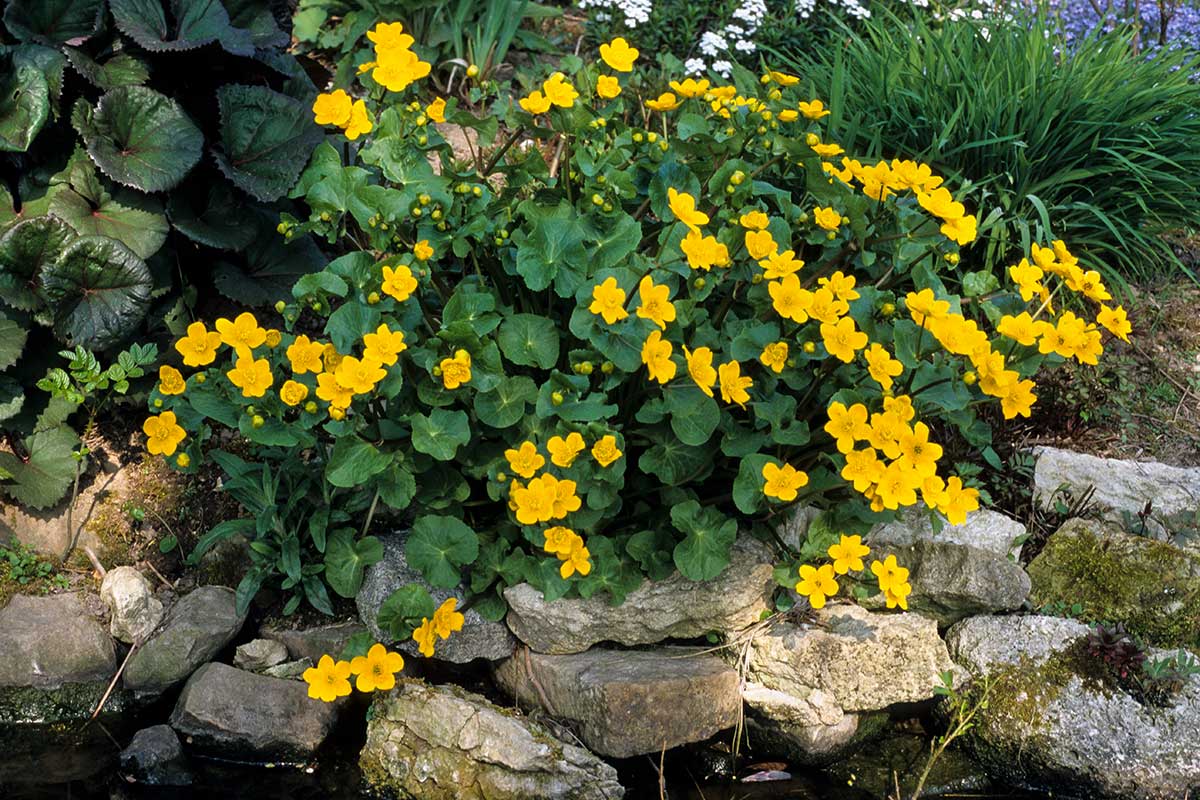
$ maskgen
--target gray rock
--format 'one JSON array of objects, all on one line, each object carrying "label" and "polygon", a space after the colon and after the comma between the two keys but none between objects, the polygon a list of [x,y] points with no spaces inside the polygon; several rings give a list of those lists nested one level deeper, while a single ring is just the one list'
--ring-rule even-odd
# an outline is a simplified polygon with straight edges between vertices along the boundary
[{"label": "gray rock", "polygon": [[932,516],[923,505],[906,511],[900,518],[892,522],[876,525],[865,538],[869,543],[908,546],[920,541],[940,541],[973,548],[1007,559],[1010,555],[1014,560],[1019,558],[1023,546],[1018,542],[1027,532],[1024,525],[1008,516],[989,509],[982,509],[968,514],[966,519],[961,525],[951,525],[942,518],[943,526],[938,532],[934,533]]},{"label": "gray rock", "polygon": [[608,800],[624,796],[614,769],[584,749],[558,741],[542,726],[495,706],[482,697],[452,686],[434,686],[402,679],[395,690],[376,696],[359,764],[367,784],[384,793],[427,800]]},{"label": "gray rock", "polygon": [[76,593],[38,597],[15,595],[0,612],[0,686],[54,689],[67,684],[110,680],[117,667],[113,642],[99,622],[85,611]]},{"label": "gray rock", "polygon": [[1200,751],[1194,740],[1200,727],[1200,677],[1190,676],[1170,708],[1148,707],[1098,676],[1096,662],[1082,654],[1080,641],[1087,628],[1074,620],[1049,617],[978,617],[963,621],[949,631],[947,639],[953,658],[979,678],[986,676],[994,683],[987,705],[980,710],[966,740],[974,755],[996,776],[1006,781],[1044,786],[1086,796],[1131,800],[1177,800],[1200,785]]},{"label": "gray rock", "polygon": [[326,703],[309,698],[306,686],[300,682],[263,676],[218,663],[209,663],[197,670],[184,687],[169,723],[191,746],[208,753],[242,759],[251,758],[304,760],[314,753],[329,733],[343,703]]},{"label": "gray rock", "polygon": [[1148,520],[1148,529],[1161,536],[1167,531],[1162,522],[1173,517],[1191,518],[1200,508],[1200,468],[1180,468],[1158,463],[1103,458],[1050,447],[1040,447],[1037,452],[1034,474],[1034,500],[1044,509],[1053,509],[1056,493],[1064,486],[1077,499],[1090,487],[1096,488],[1090,502],[1112,522],[1122,523],[1124,512],[1134,515],[1143,510],[1148,502],[1152,504],[1152,518]]},{"label": "gray rock", "polygon": [[308,658],[304,658],[284,663],[263,670],[263,674],[272,677],[284,679],[297,679],[301,678],[306,670],[314,666],[314,662]]},{"label": "gray rock", "polygon": [[352,637],[368,630],[365,626],[358,622],[341,622],[302,628],[289,628],[276,624],[264,624],[259,631],[261,638],[280,641],[286,648],[288,656],[294,660],[309,659],[314,663],[319,662],[321,656],[327,654],[337,660]]},{"label": "gray rock", "polygon": [[813,625],[777,621],[751,640],[747,679],[766,687],[803,699],[818,689],[845,711],[859,712],[879,710],[894,704],[925,701],[934,696],[933,689],[941,683],[939,674],[952,667],[945,645],[939,637],[936,621],[913,613],[876,613],[851,604],[836,604],[812,612],[816,619]]},{"label": "gray rock", "polygon": [[164,614],[163,603],[154,596],[152,584],[137,570],[129,566],[118,566],[107,572],[101,583],[100,596],[111,611],[110,633],[113,637],[128,644],[145,640],[162,622]]},{"label": "gray rock", "polygon": [[711,582],[691,582],[677,573],[662,581],[646,582],[629,594],[622,604],[614,607],[598,594],[588,598],[563,598],[547,603],[540,591],[525,583],[505,589],[504,596],[510,608],[506,621],[513,632],[535,652],[554,654],[581,653],[598,642],[609,641],[627,645],[652,644],[671,638],[696,638],[711,632],[738,631],[759,620],[775,589],[770,551],[756,540],[742,539],[734,546],[729,566]]},{"label": "gray rock", "polygon": [[584,744],[603,755],[619,758],[651,753],[706,738],[737,723],[741,704],[738,673],[719,658],[699,648],[665,647],[653,650],[635,651],[596,649],[569,655],[519,654],[500,665],[496,671],[497,682],[520,703],[538,705],[551,715],[572,722]]},{"label": "gray rock", "polygon": [[242,669],[255,672],[260,672],[280,664],[288,659],[288,650],[282,642],[269,639],[255,639],[237,647],[234,656],[234,665]]},{"label": "gray rock", "polygon": [[130,743],[120,754],[120,763],[123,774],[139,783],[150,785],[175,786],[186,786],[192,783],[193,777],[177,735],[168,725],[161,724],[137,731]]},{"label": "gray rock", "polygon": [[181,598],[167,612],[165,624],[131,657],[123,675],[124,686],[140,695],[155,695],[184,680],[200,666],[208,662],[237,635],[245,621],[245,616],[237,613],[234,592],[226,587],[204,586]]},{"label": "gray rock", "polygon": [[839,760],[879,732],[886,724],[888,715],[881,713],[859,714],[845,711],[828,695],[816,689],[806,697],[798,697],[753,683],[747,683],[743,690],[747,711],[747,724],[756,754],[782,758],[794,763],[824,765]]},{"label": "gray rock", "polygon": [[[385,600],[396,590],[408,584],[417,584],[427,589],[438,606],[451,596],[461,598],[467,593],[463,587],[452,591],[433,587],[426,582],[420,572],[408,566],[404,550],[404,534],[395,534],[380,538],[384,546],[384,559],[367,569],[363,584],[356,598],[359,615],[377,641],[394,646],[405,655],[418,655],[417,644],[410,639],[395,643],[389,634],[378,625],[378,613]],[[477,659],[496,661],[510,656],[516,643],[508,628],[501,622],[488,621],[472,608],[464,612],[465,621],[462,630],[454,633],[449,639],[437,642],[435,657],[440,660],[456,663],[464,663]]]}]

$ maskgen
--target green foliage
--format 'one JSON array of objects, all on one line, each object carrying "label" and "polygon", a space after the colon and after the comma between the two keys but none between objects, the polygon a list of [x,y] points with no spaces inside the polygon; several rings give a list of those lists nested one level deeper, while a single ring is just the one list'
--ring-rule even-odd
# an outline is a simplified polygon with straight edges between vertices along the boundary
[{"label": "green foliage", "polygon": [[67,576],[56,571],[52,563],[18,541],[11,545],[0,544],[0,605],[6,604],[10,595],[18,592],[27,594],[32,593],[46,594],[56,589],[66,589],[69,583]]},{"label": "green foliage", "polygon": [[1090,38],[1068,47],[1036,21],[945,20],[938,26],[920,16],[903,20],[882,10],[861,25],[861,33],[844,30],[845,47],[785,49],[792,65],[831,106],[831,126],[847,148],[865,149],[872,158],[917,158],[931,163],[966,190],[964,202],[979,215],[981,239],[969,252],[970,259],[994,272],[1014,262],[1053,229],[1116,278],[1133,280],[1184,268],[1161,234],[1200,224],[1200,118],[1186,50],[1162,51],[1150,60],[1136,54],[1124,32]]}]

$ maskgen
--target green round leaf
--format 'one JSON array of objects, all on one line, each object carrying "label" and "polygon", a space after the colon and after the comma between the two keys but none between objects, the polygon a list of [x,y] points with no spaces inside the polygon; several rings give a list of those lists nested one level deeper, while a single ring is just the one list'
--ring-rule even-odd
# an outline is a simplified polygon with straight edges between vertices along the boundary
[{"label": "green round leaf", "polygon": [[406,584],[389,595],[380,607],[377,618],[379,626],[390,633],[394,641],[404,641],[409,639],[413,630],[420,625],[423,618],[432,618],[436,607],[433,599],[427,590],[418,584]]},{"label": "green round leaf", "polygon": [[765,501],[763,490],[765,480],[762,475],[763,466],[769,462],[778,464],[777,460],[763,454],[754,453],[742,458],[737,476],[733,484],[732,495],[736,507],[743,513],[749,515],[757,513]]},{"label": "green round leaf", "polygon": [[427,416],[417,413],[410,415],[410,423],[412,427],[412,443],[415,450],[429,455],[438,460],[447,461],[453,458],[459,446],[465,445],[471,438],[470,424],[466,413],[460,410],[451,411],[439,408],[434,410]]},{"label": "green round leaf", "polygon": [[55,332],[64,343],[98,350],[105,349],[133,332],[143,317],[149,302],[152,285],[150,273],[144,262],[118,241],[101,237],[88,236],[78,238],[67,245],[59,261],[46,267],[42,274],[42,286],[53,311]]},{"label": "green round leaf", "polygon": [[342,597],[351,598],[356,596],[361,585],[366,568],[382,560],[384,552],[382,543],[378,538],[370,536],[355,540],[354,531],[347,529],[340,529],[331,533],[327,541],[325,556],[325,578],[330,587]]},{"label": "green round leaf", "polygon": [[406,543],[405,554],[409,565],[419,570],[432,585],[439,588],[450,589],[459,585],[461,578],[459,568],[474,561],[479,551],[479,539],[473,530],[457,518],[439,515],[425,515],[416,520]]},{"label": "green round leaf", "polygon": [[104,0],[9,0],[3,19],[8,30],[21,41],[30,41],[53,45],[71,44],[77,45],[88,39],[100,29],[104,7]]},{"label": "green round leaf", "polygon": [[680,441],[686,445],[697,446],[707,443],[720,422],[720,410],[714,398],[708,396],[695,385],[677,383],[664,391],[664,397],[667,410],[671,412],[671,428]]},{"label": "green round leaf", "polygon": [[0,237],[0,301],[20,310],[31,311],[38,309],[43,303],[40,291],[39,276],[46,265],[58,260],[68,242],[75,238],[75,233],[64,221],[52,216],[40,216],[18,222]]},{"label": "green round leaf", "polygon": [[697,500],[691,500],[671,508],[671,517],[674,527],[687,535],[674,549],[673,560],[682,575],[692,581],[706,581],[714,578],[729,564],[729,552],[736,538],[737,530],[737,520],[727,518],[712,507],[702,508]]},{"label": "green round leaf", "polygon": [[213,152],[219,168],[239,188],[261,201],[270,202],[281,198],[292,188],[316,145],[321,141],[323,134],[313,121],[311,110],[304,103],[262,86],[226,85],[217,90],[220,115],[220,140]]},{"label": "green round leaf", "polygon": [[33,509],[44,509],[57,503],[66,493],[75,476],[76,464],[73,452],[79,441],[78,437],[69,427],[61,426],[32,434],[23,441],[29,455],[25,462],[8,452],[0,452],[0,469],[10,474],[13,482],[2,486],[13,499]]},{"label": "green round leaf", "polygon": [[45,76],[31,66],[17,66],[14,70],[4,65],[4,77],[0,79],[0,151],[25,152],[48,119],[50,106],[50,90]]},{"label": "green round leaf", "polygon": [[77,105],[73,120],[85,143],[89,156],[104,173],[117,182],[147,192],[162,191],[176,186],[201,157],[204,136],[175,100],[153,90],[139,86],[121,86],[105,93],[94,110]]},{"label": "green round leaf", "polygon": [[537,402],[537,387],[533,380],[526,375],[503,379],[492,391],[476,394],[474,402],[475,412],[481,422],[496,428],[505,428],[516,424],[524,418],[527,404]]},{"label": "green round leaf", "polygon": [[106,192],[101,192],[101,202],[95,204],[73,190],[63,190],[55,194],[50,203],[50,212],[68,223],[78,234],[103,236],[119,240],[140,258],[148,259],[160,249],[166,240],[169,228],[160,204],[153,199],[122,189],[115,198]]},{"label": "green round leaf", "polygon": [[250,56],[254,54],[254,43],[250,32],[233,28],[229,15],[220,0],[166,0],[169,10],[164,8],[164,0],[110,0],[109,5],[118,29],[148,51],[159,52],[190,50],[216,41],[227,51],[235,55]]},{"label": "green round leaf", "polygon": [[[244,249],[256,239],[256,226],[246,224],[247,208],[230,187],[222,181],[214,180],[207,187],[192,185],[189,191],[177,190],[171,193],[167,206],[167,212],[172,224],[187,237],[201,244],[218,249],[238,251]],[[194,179],[188,183],[196,184]]]},{"label": "green round leaf", "polygon": [[338,438],[327,464],[325,473],[327,481],[334,486],[345,488],[353,488],[365,484],[370,478],[386,469],[391,462],[391,456],[381,452],[371,444],[356,437],[348,436]]},{"label": "green round leaf", "polygon": [[558,330],[554,322],[547,318],[532,314],[511,314],[506,316],[499,328],[498,343],[503,354],[512,363],[524,366],[535,366],[544,369],[553,368],[558,359],[560,346]]}]

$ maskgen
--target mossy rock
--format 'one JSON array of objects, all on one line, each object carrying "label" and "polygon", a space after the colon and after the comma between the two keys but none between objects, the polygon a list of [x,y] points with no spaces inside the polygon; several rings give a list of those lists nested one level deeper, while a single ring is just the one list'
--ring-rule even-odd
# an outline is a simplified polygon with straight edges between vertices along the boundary
[{"label": "mossy rock", "polygon": [[1075,518],[1064,524],[1048,541],[1041,552],[1027,568],[1032,581],[1032,599],[1036,607],[1051,603],[1080,604],[1085,620],[1120,623],[1150,645],[1162,647],[1196,647],[1200,642],[1200,556],[1163,542],[1126,534],[1114,526]]},{"label": "mossy rock", "polygon": [[[11,725],[41,725],[74,722],[88,719],[104,695],[106,684],[98,682],[70,683],[55,689],[43,689],[32,687],[0,687],[0,728]],[[131,692],[116,688],[105,703],[103,716],[118,715],[135,707]]]}]

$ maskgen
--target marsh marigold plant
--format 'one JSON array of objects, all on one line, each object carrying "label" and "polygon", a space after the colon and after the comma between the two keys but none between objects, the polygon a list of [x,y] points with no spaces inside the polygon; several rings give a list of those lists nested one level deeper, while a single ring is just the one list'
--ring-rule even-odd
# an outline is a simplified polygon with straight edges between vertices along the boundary
[{"label": "marsh marigold plant", "polygon": [[[990,422],[1030,415],[1039,368],[1068,360],[1094,365],[1110,336],[1127,337],[1128,321],[1098,277],[1061,242],[1038,243],[1014,263],[1004,283],[961,269],[958,249],[974,240],[984,215],[963,205],[928,165],[906,160],[860,163],[826,129],[828,111],[793,75],[734,72],[730,80],[658,78],[635,48],[615,39],[577,73],[550,72],[527,82],[516,95],[429,99],[419,47],[396,21],[368,33],[377,57],[359,70],[358,85],[319,96],[312,117],[330,136],[313,155],[296,192],[312,210],[308,219],[283,218],[283,235],[318,234],[339,251],[324,270],[302,277],[271,314],[195,322],[177,344],[180,372],[165,372],[148,429],[151,449],[185,469],[215,458],[251,518],[215,529],[197,550],[238,532],[254,538],[255,567],[239,594],[245,599],[267,580],[323,609],[329,607],[328,589],[350,598],[383,548],[368,532],[385,520],[403,531],[407,560],[436,588],[465,590],[462,608],[436,609],[427,592],[406,587],[386,603],[380,622],[427,654],[454,629],[467,607],[499,619],[505,587],[528,581],[550,598],[606,592],[616,603],[646,578],[712,579],[725,567],[738,530],[763,535],[794,504],[828,509],[797,552],[781,553],[780,581],[818,607],[853,583],[882,594],[889,607],[907,608],[906,569],[859,538],[870,525],[919,504],[955,524],[979,507],[979,491],[944,458],[948,437],[982,450],[990,443]],[[312,681],[323,695],[346,692],[351,675],[335,663],[318,665]],[[364,685],[385,686],[381,669],[398,663],[376,653],[357,674]],[[470,128],[479,145],[456,154],[445,138],[454,128]],[[213,435],[233,428],[253,446],[231,453]]]}]

